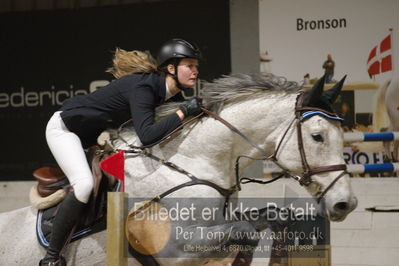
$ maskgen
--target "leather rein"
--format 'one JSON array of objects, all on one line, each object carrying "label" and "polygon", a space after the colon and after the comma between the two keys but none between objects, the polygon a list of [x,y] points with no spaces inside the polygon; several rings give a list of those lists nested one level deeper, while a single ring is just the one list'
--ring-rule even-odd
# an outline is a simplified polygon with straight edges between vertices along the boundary
[{"label": "leather rein", "polygon": [[[333,187],[335,183],[347,173],[345,164],[341,164],[325,166],[315,168],[311,168],[307,162],[303,143],[301,123],[301,111],[320,111],[334,116],[336,115],[320,109],[311,107],[302,107],[304,92],[300,92],[295,105],[295,116],[285,131],[274,152],[269,156],[265,150],[260,147],[244,134],[235,127],[215,113],[203,108],[201,113],[185,122],[160,140],[150,145],[136,146],[128,143],[120,134],[122,129],[129,121],[121,125],[117,132],[118,138],[132,149],[124,150],[127,154],[134,154],[148,157],[166,166],[171,169],[187,176],[190,180],[177,186],[173,187],[166,191],[154,197],[151,201],[157,201],[182,188],[195,185],[206,185],[213,188],[226,198],[226,203],[231,195],[236,192],[241,190],[241,184],[245,184],[251,182],[263,184],[267,184],[275,181],[285,176],[290,177],[298,181],[301,186],[308,186],[315,181],[310,177],[315,174],[334,171],[343,171],[328,185],[324,191],[318,191],[316,194],[318,203],[322,199],[327,192]],[[261,153],[262,158],[255,158],[243,155],[239,155],[236,160],[235,167],[236,184],[228,189],[222,187],[210,181],[198,178],[192,174],[175,164],[169,161],[162,159],[148,151],[148,149],[167,140],[186,125],[203,116],[205,114],[222,123],[232,131],[242,137],[244,140]],[[281,145],[287,134],[295,122],[297,129],[298,147],[301,158],[303,172],[301,176],[295,174],[283,166],[278,162],[277,155]],[[267,181],[244,177],[240,177],[239,162],[240,158],[246,158],[254,160],[270,160],[282,170],[282,174]]]}]

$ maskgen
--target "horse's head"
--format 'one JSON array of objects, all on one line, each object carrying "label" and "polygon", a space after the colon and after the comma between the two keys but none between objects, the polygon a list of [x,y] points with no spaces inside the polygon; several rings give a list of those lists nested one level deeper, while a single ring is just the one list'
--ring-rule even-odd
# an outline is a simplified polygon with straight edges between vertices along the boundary
[{"label": "horse's head", "polygon": [[340,119],[333,113],[332,105],[338,96],[342,87],[344,79],[328,91],[323,91],[324,81],[322,77],[311,90],[304,94],[303,99],[299,98],[297,103],[296,110],[297,119],[290,129],[285,137],[280,137],[281,145],[285,147],[278,150],[277,159],[280,164],[296,175],[302,185],[304,185],[312,196],[319,199],[324,198],[325,206],[325,210],[330,220],[335,221],[342,221],[357,205],[357,200],[353,193],[348,175],[345,171],[345,163],[343,157],[343,136]]}]

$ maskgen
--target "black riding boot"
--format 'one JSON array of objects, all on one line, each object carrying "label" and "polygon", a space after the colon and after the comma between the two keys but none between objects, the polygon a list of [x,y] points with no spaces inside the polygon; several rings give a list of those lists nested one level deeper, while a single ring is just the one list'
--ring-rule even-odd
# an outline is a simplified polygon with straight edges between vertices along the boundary
[{"label": "black riding boot", "polygon": [[65,259],[60,255],[60,253],[68,238],[73,228],[78,221],[82,212],[82,211],[86,204],[79,201],[75,196],[74,192],[70,192],[66,197],[61,204],[59,208],[53,223],[52,234],[49,245],[46,255],[39,263],[40,266],[59,265],[66,265]]}]

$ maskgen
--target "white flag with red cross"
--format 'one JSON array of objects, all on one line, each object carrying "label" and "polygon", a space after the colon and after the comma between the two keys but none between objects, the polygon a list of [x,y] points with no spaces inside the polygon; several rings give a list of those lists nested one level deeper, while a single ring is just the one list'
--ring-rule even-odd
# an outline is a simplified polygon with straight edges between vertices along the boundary
[{"label": "white flag with red cross", "polygon": [[367,62],[368,72],[370,76],[376,75],[382,73],[390,71],[393,69],[392,65],[392,33],[390,33],[387,37],[382,40],[381,43],[373,48],[370,53]]}]

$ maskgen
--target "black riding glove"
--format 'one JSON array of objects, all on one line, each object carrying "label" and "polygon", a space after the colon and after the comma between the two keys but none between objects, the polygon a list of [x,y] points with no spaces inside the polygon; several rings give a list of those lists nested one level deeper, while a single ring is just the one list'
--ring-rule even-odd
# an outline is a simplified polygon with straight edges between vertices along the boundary
[{"label": "black riding glove", "polygon": [[202,101],[202,99],[194,97],[194,98],[191,99],[185,102],[184,104],[180,105],[179,109],[182,111],[185,116],[185,117],[198,115],[199,114],[201,113]]}]

